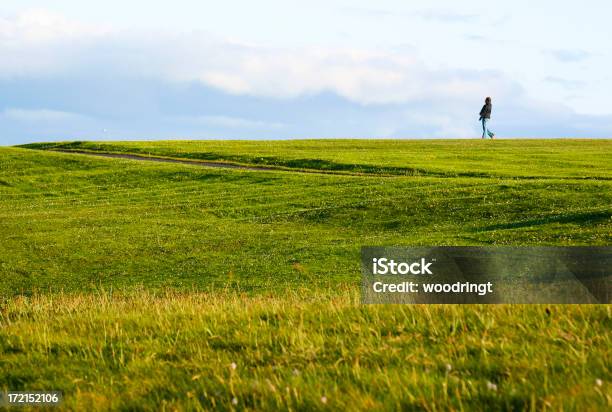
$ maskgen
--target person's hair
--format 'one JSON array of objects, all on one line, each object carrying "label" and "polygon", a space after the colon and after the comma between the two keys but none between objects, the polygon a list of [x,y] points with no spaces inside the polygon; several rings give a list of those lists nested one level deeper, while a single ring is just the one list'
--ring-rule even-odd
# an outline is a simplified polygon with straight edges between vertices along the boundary
[{"label": "person's hair", "polygon": [[492,103],[491,102],[491,97],[486,97],[485,99],[485,103],[488,104]]}]

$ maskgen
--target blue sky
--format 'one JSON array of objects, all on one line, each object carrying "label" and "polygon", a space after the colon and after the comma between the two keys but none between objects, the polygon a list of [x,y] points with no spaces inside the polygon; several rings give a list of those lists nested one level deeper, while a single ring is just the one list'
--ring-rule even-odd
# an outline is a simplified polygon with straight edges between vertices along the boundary
[{"label": "blue sky", "polygon": [[494,104],[492,127],[502,137],[612,137],[612,106],[607,101],[612,92],[612,55],[607,43],[612,36],[612,27],[607,23],[612,7],[607,1],[517,1],[498,3],[487,1],[296,1],[213,1],[176,0],[169,2],[107,0],[103,2],[2,0],[0,11],[0,145],[45,140],[204,138],[395,137],[402,138],[473,137],[478,135],[477,115],[485,95],[492,95]]}]

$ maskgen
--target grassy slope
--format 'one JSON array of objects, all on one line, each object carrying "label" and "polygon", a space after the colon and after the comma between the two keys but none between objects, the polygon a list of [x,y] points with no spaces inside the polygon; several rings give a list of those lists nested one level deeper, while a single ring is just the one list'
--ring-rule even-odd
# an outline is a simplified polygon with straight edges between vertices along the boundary
[{"label": "grassy slope", "polygon": [[222,141],[84,142],[49,143],[25,145],[34,148],[54,148],[143,154],[194,159],[237,162],[247,164],[273,165],[297,168],[371,172],[382,171],[395,174],[446,175],[522,177],[581,177],[612,178],[612,140],[485,140],[419,140],[415,141],[395,140],[331,140],[250,141]]},{"label": "grassy slope", "polygon": [[[355,295],[359,245],[520,244],[610,244],[612,191],[609,176],[609,141],[577,142],[494,142],[476,142],[479,151],[461,149],[456,142],[436,143],[429,162],[393,154],[385,161],[382,143],[314,142],[279,143],[219,142],[178,143],[175,148],[164,142],[114,144],[113,151],[135,149],[178,158],[188,152],[224,153],[226,161],[272,154],[287,166],[292,159],[325,158],[338,164],[352,165],[367,145],[369,169],[424,167],[450,174],[475,172],[496,177],[366,177],[218,170],[4,148],[0,150],[0,291],[5,300],[0,311],[0,371],[0,385],[14,389],[59,387],[67,393],[67,407],[99,406],[130,407],[140,402],[154,410],[163,400],[174,406],[202,405],[229,408],[234,396],[242,407],[407,407],[456,408],[480,405],[485,409],[535,406],[572,409],[601,408],[610,403],[610,308],[554,306],[550,317],[539,307],[359,307]],[[393,143],[401,154],[423,152],[426,145],[420,142]],[[515,175],[543,177],[539,179],[514,179]],[[230,362],[240,365],[232,373]],[[77,147],[91,149],[85,142]]]}]

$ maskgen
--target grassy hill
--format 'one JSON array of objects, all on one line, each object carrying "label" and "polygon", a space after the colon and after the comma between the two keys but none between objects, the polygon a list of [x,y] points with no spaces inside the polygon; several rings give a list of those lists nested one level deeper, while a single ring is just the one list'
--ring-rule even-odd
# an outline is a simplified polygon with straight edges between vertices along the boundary
[{"label": "grassy hill", "polygon": [[326,139],[322,140],[255,141],[180,141],[78,142],[50,143],[23,145],[32,148],[98,151],[234,162],[246,164],[308,169],[397,174],[405,175],[528,178],[612,178],[612,141],[603,139],[593,140],[571,140],[567,139],[549,140],[418,140],[414,141],[398,140],[374,140]]},{"label": "grassy hill", "polygon": [[408,409],[605,409],[609,407],[611,315],[609,306],[460,306],[360,306],[358,292],[360,247],[364,245],[609,245],[612,237],[612,140],[442,141],[407,141],[309,140],[277,142],[84,142],[26,145],[30,148],[112,152],[264,165],[287,169],[321,169],[339,174],[213,169],[190,165],[146,162],[19,148],[0,148],[0,389],[63,389],[67,409],[171,409],[175,408]]}]

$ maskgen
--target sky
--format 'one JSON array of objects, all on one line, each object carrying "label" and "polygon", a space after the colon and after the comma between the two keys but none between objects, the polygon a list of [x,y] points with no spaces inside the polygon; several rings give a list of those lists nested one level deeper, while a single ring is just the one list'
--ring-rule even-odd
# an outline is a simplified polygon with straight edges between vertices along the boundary
[{"label": "sky", "polygon": [[0,145],[53,140],[200,139],[270,139],[348,137],[369,138],[473,138],[479,136],[478,114],[485,96],[493,97],[492,129],[501,137],[612,137],[612,107],[606,99],[612,94],[612,53],[610,49],[612,4],[605,1],[530,1],[496,2],[476,0],[374,1],[313,0],[203,1],[194,0],[154,1],[1,0],[0,9]]}]

